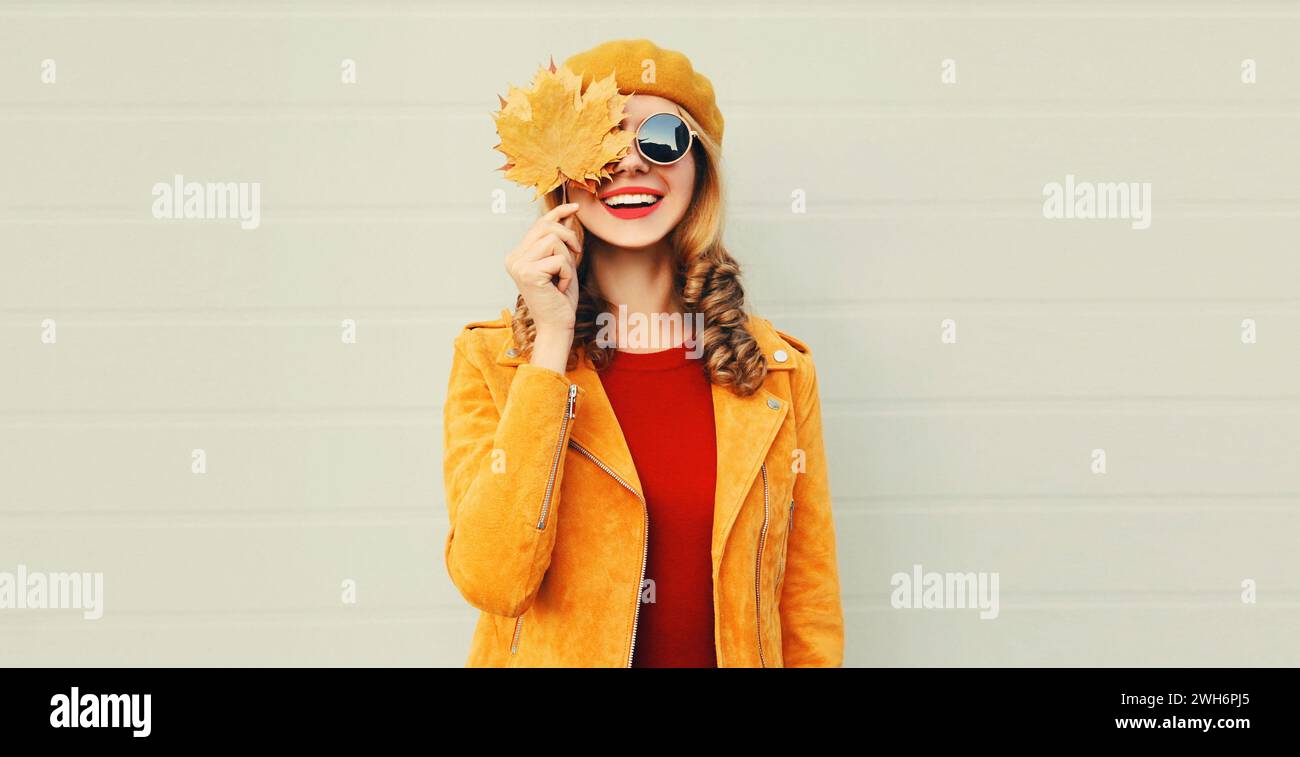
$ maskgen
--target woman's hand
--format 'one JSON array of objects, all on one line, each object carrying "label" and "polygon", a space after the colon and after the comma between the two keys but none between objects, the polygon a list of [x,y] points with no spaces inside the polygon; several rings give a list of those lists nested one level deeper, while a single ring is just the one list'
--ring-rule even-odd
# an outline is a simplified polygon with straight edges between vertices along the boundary
[{"label": "woman's hand", "polygon": [[568,220],[578,209],[577,202],[558,206],[540,217],[524,235],[517,247],[507,257],[505,266],[524,300],[536,328],[531,362],[564,374],[572,341],[580,286],[577,277],[577,267],[580,262],[581,250],[576,231],[569,225],[576,221]]}]

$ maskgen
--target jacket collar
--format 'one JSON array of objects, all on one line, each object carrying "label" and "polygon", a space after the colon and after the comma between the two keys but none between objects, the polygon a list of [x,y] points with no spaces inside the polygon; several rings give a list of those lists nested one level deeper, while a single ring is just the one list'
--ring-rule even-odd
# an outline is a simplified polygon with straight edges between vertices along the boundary
[{"label": "jacket collar", "polygon": [[[724,387],[712,385],[712,394],[716,437],[717,469],[712,547],[715,560],[720,559],[721,552],[747,492],[761,475],[761,464],[789,409],[789,403],[764,387],[747,397],[741,397]],[[566,372],[567,379],[579,386],[582,398],[576,412],[571,439],[599,460],[643,498],[641,483],[617,418],[598,374],[580,349],[577,367]],[[751,315],[747,325],[765,356],[769,373],[795,370],[792,349],[767,321]],[[517,366],[528,361],[514,347],[512,339],[506,337],[496,356],[498,365]],[[502,310],[507,327],[511,320],[509,310]]]}]

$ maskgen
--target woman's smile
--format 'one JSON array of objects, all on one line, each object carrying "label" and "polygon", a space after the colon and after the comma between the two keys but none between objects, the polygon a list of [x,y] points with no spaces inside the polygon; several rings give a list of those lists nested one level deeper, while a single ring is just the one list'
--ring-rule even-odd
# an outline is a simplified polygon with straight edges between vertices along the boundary
[{"label": "woman's smile", "polygon": [[664,193],[656,189],[639,186],[629,186],[611,190],[600,195],[600,204],[612,215],[618,218],[627,220],[640,218],[649,215],[660,206]]}]

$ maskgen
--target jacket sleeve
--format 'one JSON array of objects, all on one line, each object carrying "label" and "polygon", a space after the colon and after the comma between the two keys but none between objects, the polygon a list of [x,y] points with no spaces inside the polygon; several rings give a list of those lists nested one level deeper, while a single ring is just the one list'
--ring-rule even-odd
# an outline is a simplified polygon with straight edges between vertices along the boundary
[{"label": "jacket sleeve", "polygon": [[444,415],[444,478],[450,526],[443,553],[450,578],[470,605],[489,613],[509,617],[520,617],[533,602],[550,561],[554,542],[565,456],[579,389],[560,373],[527,363],[517,367],[503,408],[499,411],[478,362],[492,357],[469,328],[456,339]]},{"label": "jacket sleeve", "polygon": [[843,664],[844,632],[834,528],[823,437],[818,384],[811,356],[803,353],[806,375],[795,388],[795,408],[799,449],[804,451],[805,471],[797,475],[794,490],[793,526],[788,539],[785,570],[780,603],[783,659],[786,667],[839,667]]}]

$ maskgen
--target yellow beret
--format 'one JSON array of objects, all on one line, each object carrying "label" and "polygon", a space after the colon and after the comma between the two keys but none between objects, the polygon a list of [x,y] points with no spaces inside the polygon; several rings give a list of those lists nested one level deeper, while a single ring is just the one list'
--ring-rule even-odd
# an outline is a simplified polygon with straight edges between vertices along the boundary
[{"label": "yellow beret", "polygon": [[[610,40],[567,59],[563,64],[583,79],[583,90],[593,80],[606,78],[613,71],[618,89],[624,94],[631,93],[657,95],[673,101],[685,108],[717,143],[721,144],[724,128],[724,119],[716,104],[712,83],[707,77],[695,71],[689,59],[681,52],[661,48],[647,39]],[[651,70],[644,61],[653,61],[653,81],[644,81],[652,77],[643,73]]]}]

